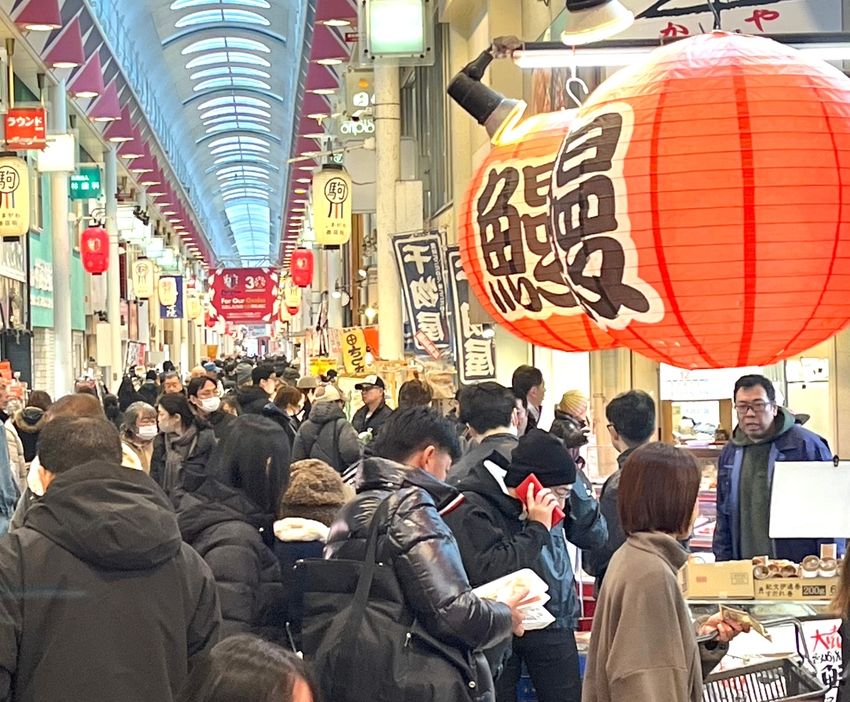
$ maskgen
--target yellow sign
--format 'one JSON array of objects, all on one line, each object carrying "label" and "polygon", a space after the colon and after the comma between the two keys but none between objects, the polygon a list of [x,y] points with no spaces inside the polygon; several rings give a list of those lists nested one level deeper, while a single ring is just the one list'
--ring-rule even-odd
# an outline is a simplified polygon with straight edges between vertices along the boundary
[{"label": "yellow sign", "polygon": [[187,303],[187,315],[190,320],[198,319],[202,313],[202,303],[200,297],[196,294],[190,294]]},{"label": "yellow sign", "polygon": [[352,202],[351,192],[352,180],[346,171],[340,166],[326,164],[319,173],[314,176],[312,185],[313,201],[313,224],[316,242],[323,246],[338,247],[348,242],[351,236]]},{"label": "yellow sign", "polygon": [[145,258],[139,258],[133,265],[132,277],[133,283],[133,287],[135,294],[138,299],[148,299],[153,296],[155,288],[155,266],[152,260]]},{"label": "yellow sign", "polygon": [[0,237],[21,237],[28,234],[30,225],[30,179],[28,166],[22,159],[15,157],[2,157],[0,161]]},{"label": "yellow sign", "polygon": [[342,329],[341,337],[342,353],[346,372],[350,374],[359,375],[364,374],[366,370],[366,363],[367,345],[364,333],[362,328],[357,327]]},{"label": "yellow sign", "polygon": [[311,358],[309,362],[309,374],[312,376],[318,376],[325,375],[328,370],[337,369],[337,363],[335,359],[327,358]]},{"label": "yellow sign", "polygon": [[159,301],[162,306],[169,307],[176,304],[178,294],[176,281],[174,277],[162,277],[159,281],[158,289],[159,295]]}]

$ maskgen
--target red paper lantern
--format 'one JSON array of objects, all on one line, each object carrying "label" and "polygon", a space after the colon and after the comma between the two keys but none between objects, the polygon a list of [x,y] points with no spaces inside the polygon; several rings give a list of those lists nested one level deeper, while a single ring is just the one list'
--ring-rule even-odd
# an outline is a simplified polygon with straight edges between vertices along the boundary
[{"label": "red paper lantern", "polygon": [[302,248],[297,248],[291,253],[290,272],[292,281],[298,287],[307,287],[311,285],[313,276],[314,266],[314,258],[311,250]]},{"label": "red paper lantern", "polygon": [[300,308],[300,306],[287,306],[286,309],[290,316],[293,316],[297,314]]},{"label": "red paper lantern", "polygon": [[83,266],[86,271],[92,274],[99,275],[103,273],[108,269],[109,261],[109,235],[102,227],[90,227],[83,231],[81,238],[81,243],[80,247]]},{"label": "red paper lantern", "polygon": [[555,245],[549,224],[549,189],[551,174],[559,148],[575,115],[575,110],[534,115],[502,134],[474,175],[465,193],[460,213],[459,241],[462,264],[472,290],[493,319],[521,339],[540,346],[572,352],[612,348],[616,343],[589,319],[577,303],[563,273],[563,264],[555,255]]},{"label": "red paper lantern", "polygon": [[675,42],[612,77],[593,94],[569,129],[552,178],[552,223],[560,259],[567,262],[567,281],[589,316],[627,347],[659,361],[688,369],[766,365],[804,351],[834,335],[850,322],[850,208],[844,204],[850,197],[850,80],[835,68],[768,39],[716,32]]}]

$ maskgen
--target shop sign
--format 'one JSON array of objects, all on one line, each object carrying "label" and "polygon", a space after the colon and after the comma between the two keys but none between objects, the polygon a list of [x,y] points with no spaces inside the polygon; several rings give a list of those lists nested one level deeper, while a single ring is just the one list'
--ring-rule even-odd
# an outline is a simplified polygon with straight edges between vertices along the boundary
[{"label": "shop sign", "polygon": [[34,258],[31,271],[30,296],[30,304],[34,307],[38,307],[46,309],[53,309],[54,305],[53,298],[53,272],[52,263],[39,258]]},{"label": "shop sign", "polygon": [[81,168],[79,173],[70,175],[70,199],[75,200],[98,199],[101,195],[101,173],[99,168],[96,167],[92,168]]},{"label": "shop sign", "polygon": [[235,324],[246,324],[263,322],[270,323],[276,315],[279,303],[278,296],[279,273],[271,268],[230,268],[212,273],[209,278],[210,302],[210,315]]},{"label": "shop sign", "polygon": [[148,299],[153,296],[155,287],[155,268],[152,260],[145,258],[141,258],[134,261],[132,272],[133,289],[136,297],[140,299]]},{"label": "shop sign", "polygon": [[417,334],[421,332],[442,352],[451,349],[451,340],[447,314],[447,299],[444,280],[441,236],[438,232],[428,232],[420,234],[393,237],[393,244],[407,316],[415,342],[415,348],[419,351],[428,352]]},{"label": "shop sign", "polygon": [[357,137],[365,135],[374,134],[375,130],[374,120],[371,117],[357,120],[348,120],[343,122],[340,127],[340,131],[343,136]]},{"label": "shop sign", "polygon": [[842,622],[838,619],[828,619],[802,622],[803,633],[817,676],[828,689],[825,698],[825,702],[836,702],[838,698],[838,688],[842,675],[842,639],[839,630]]},{"label": "shop sign", "polygon": [[129,369],[138,366],[144,367],[146,364],[146,344],[137,341],[131,340],[127,342],[127,347],[125,361],[125,369]]},{"label": "shop sign", "polygon": [[77,152],[75,136],[71,134],[52,135],[44,150],[37,152],[37,170],[41,173],[72,173],[76,171]]},{"label": "shop sign", "polygon": [[[726,0],[716,4],[721,11],[721,28],[728,32],[740,32],[744,34],[768,34],[827,33],[841,31],[841,0],[760,0]],[[618,35],[618,40],[638,38],[666,39],[703,34],[703,28],[713,26],[713,16],[708,5],[700,0],[623,0],[623,4],[635,14],[635,21],[632,27]]]},{"label": "shop sign", "polygon": [[470,304],[471,292],[468,280],[462,266],[459,247],[453,246],[446,249],[446,268],[448,276],[455,346],[455,356],[459,382],[463,385],[496,379],[494,338],[484,338],[483,325],[470,323]]},{"label": "shop sign", "polygon": [[160,278],[159,285],[160,309],[160,319],[183,319],[184,315],[183,308],[184,296],[182,276],[171,276]]},{"label": "shop sign", "polygon": [[341,336],[342,352],[345,369],[347,373],[355,375],[361,375],[365,373],[367,367],[366,363],[367,345],[363,329],[358,327],[343,329]]},{"label": "shop sign", "polygon": [[10,238],[14,239],[24,236],[29,232],[31,207],[30,200],[30,184],[29,169],[25,161],[16,157],[2,157],[0,161],[0,235],[5,239]]},{"label": "shop sign", "polygon": [[313,179],[313,225],[316,242],[323,246],[336,248],[348,242],[351,235],[352,201],[352,181],[347,172],[339,166],[325,165]]},{"label": "shop sign", "polygon": [[44,148],[46,143],[46,112],[44,107],[26,107],[22,108],[10,108],[6,114],[5,123],[5,133],[6,149],[11,150],[39,150]]}]

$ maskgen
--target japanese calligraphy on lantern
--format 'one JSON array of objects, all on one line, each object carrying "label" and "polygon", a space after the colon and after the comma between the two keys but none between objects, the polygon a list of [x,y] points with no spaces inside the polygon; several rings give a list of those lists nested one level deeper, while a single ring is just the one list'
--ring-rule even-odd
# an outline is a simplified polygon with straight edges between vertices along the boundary
[{"label": "japanese calligraphy on lantern", "polygon": [[575,119],[558,155],[552,175],[550,215],[558,259],[563,267],[565,278],[577,301],[588,315],[603,328],[624,329],[631,321],[656,322],[664,317],[664,305],[657,291],[638,277],[638,256],[632,237],[626,204],[628,200],[622,170],[623,157],[630,143],[634,119],[632,107],[625,103],[611,103]]},{"label": "japanese calligraphy on lantern", "polygon": [[184,281],[182,276],[169,276],[160,278],[159,285],[160,307],[160,319],[183,319],[184,315]]},{"label": "japanese calligraphy on lantern", "polygon": [[[841,31],[841,0],[734,0],[715,0],[715,5],[720,12],[721,28],[726,31],[750,34],[825,33]],[[621,34],[617,38],[676,38],[700,34],[711,29],[714,23],[714,18],[707,3],[702,0],[624,0],[624,5],[635,14],[635,24]]]},{"label": "japanese calligraphy on lantern", "polygon": [[810,621],[802,622],[803,632],[810,655],[818,677],[828,689],[825,698],[826,702],[835,702],[838,698],[838,686],[842,672],[842,644],[839,629],[841,621],[837,619]]},{"label": "japanese calligraphy on lantern", "polygon": [[210,302],[211,314],[235,324],[271,323],[278,310],[278,287],[279,273],[271,268],[231,268],[212,273],[209,278]]},{"label": "japanese calligraphy on lantern", "polygon": [[13,150],[18,149],[39,150],[44,148],[46,143],[46,128],[45,109],[41,107],[28,107],[24,108],[10,108],[5,117],[5,139],[7,149]]},{"label": "japanese calligraphy on lantern", "polygon": [[469,314],[471,293],[468,280],[462,266],[459,246],[446,249],[446,267],[451,304],[455,347],[455,356],[459,381],[462,385],[496,379],[494,339],[483,337],[483,325],[471,323]]},{"label": "japanese calligraphy on lantern", "polygon": [[393,241],[407,315],[414,341],[415,348],[419,351],[427,352],[421,341],[415,337],[421,331],[441,352],[451,348],[450,332],[447,317],[447,302],[444,281],[442,247],[439,233],[433,232],[424,234],[396,236]]},{"label": "japanese calligraphy on lantern", "polygon": [[2,157],[0,161],[0,236],[16,238],[24,236],[29,232],[30,220],[30,187],[29,170],[25,161],[16,157]]},{"label": "japanese calligraphy on lantern", "polygon": [[340,166],[326,165],[313,179],[313,225],[317,243],[327,247],[337,247],[347,243],[351,234],[351,217],[352,211],[351,188],[352,184],[350,176]]}]

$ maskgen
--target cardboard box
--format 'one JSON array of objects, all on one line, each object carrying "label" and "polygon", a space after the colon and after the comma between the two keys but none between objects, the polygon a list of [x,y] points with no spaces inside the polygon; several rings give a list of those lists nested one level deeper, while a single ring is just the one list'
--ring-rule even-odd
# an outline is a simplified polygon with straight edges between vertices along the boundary
[{"label": "cardboard box", "polygon": [[694,563],[686,563],[679,572],[679,583],[684,599],[753,599],[754,594],[753,583],[753,567],[751,561],[732,561],[728,562],[704,564]]},{"label": "cardboard box", "polygon": [[754,599],[761,600],[811,601],[812,600],[827,601],[831,600],[839,587],[840,578],[799,578],[754,580]]}]

